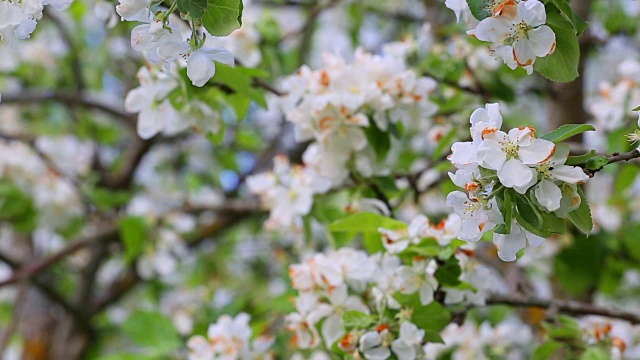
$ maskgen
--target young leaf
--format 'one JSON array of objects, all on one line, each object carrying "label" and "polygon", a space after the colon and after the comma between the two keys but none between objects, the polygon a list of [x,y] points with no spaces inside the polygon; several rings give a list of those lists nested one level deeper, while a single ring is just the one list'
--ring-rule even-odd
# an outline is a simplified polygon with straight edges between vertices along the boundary
[{"label": "young leaf", "polygon": [[351,310],[353,311],[348,311],[343,314],[343,321],[345,328],[350,329],[356,328],[357,329],[363,329],[369,327],[375,323],[375,319],[373,316],[363,313],[359,311]]},{"label": "young leaf", "polygon": [[584,132],[589,131],[595,131],[595,127],[589,124],[567,124],[563,125],[556,129],[539,137],[542,139],[548,140],[557,143]]},{"label": "young leaf", "polygon": [[457,261],[449,261],[437,269],[434,275],[438,282],[440,284],[444,286],[457,286],[460,282],[459,277],[461,274],[461,269]]},{"label": "young leaf", "polygon": [[177,6],[181,13],[186,14],[193,18],[200,18],[204,15],[207,8],[207,4],[208,4],[207,0],[177,0]]},{"label": "young leaf", "polygon": [[600,169],[608,163],[609,161],[607,157],[603,155],[596,155],[588,160],[585,164],[585,168],[589,170],[596,170]]},{"label": "young leaf", "polygon": [[560,82],[569,82],[578,77],[578,65],[580,56],[580,52],[578,40],[575,29],[571,23],[558,13],[549,13],[547,19],[547,24],[554,32],[556,36],[556,48],[553,54],[542,58],[537,59],[534,65],[534,69],[546,78],[553,81]]},{"label": "young leaf", "polygon": [[584,155],[569,156],[565,163],[565,165],[576,165],[583,164],[595,155],[595,150],[592,150],[587,153],[583,154]]},{"label": "young leaf", "polygon": [[181,342],[179,335],[171,320],[162,314],[157,312],[135,311],[122,326],[122,328],[130,340],[137,344],[150,349],[157,356],[167,355],[180,346]]},{"label": "young leaf", "polygon": [[118,224],[121,238],[125,248],[125,261],[129,263],[142,253],[144,248],[144,243],[148,236],[148,228],[144,218],[133,216],[128,216],[121,219]]},{"label": "young leaf", "polygon": [[371,121],[368,127],[364,128],[365,134],[369,143],[373,148],[376,154],[376,158],[379,162],[385,159],[390,149],[391,145],[390,134],[378,128],[375,122]]},{"label": "young leaf", "polygon": [[242,20],[243,4],[241,0],[210,0],[206,11],[202,19],[203,25],[210,34],[214,36],[226,36],[235,30],[240,28],[242,24]]},{"label": "young leaf", "polygon": [[365,232],[363,233],[372,232],[377,233],[379,227],[381,227],[394,230],[406,228],[407,224],[401,221],[395,220],[376,213],[362,212],[344,218],[336,221],[329,225],[329,230],[333,232]]},{"label": "young leaf", "polygon": [[585,195],[581,187],[578,187],[578,193],[581,199],[581,203],[579,207],[575,210],[569,213],[568,216],[569,220],[582,232],[587,235],[589,235],[593,228],[593,223],[591,215],[590,208]]},{"label": "young leaf", "polygon": [[473,16],[478,20],[482,20],[492,15],[487,11],[488,6],[487,1],[488,0],[467,0],[469,7],[470,10]]},{"label": "young leaf", "polygon": [[435,301],[426,306],[415,306],[411,320],[419,328],[428,331],[432,331],[439,332],[451,322],[451,315],[450,311],[439,303]]}]

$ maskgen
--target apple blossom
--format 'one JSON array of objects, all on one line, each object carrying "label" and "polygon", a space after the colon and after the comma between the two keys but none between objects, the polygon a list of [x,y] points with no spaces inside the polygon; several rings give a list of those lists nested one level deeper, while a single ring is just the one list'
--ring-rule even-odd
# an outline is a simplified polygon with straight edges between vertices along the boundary
[{"label": "apple blossom", "polygon": [[[468,32],[480,40],[494,43],[493,48],[496,55],[503,59],[512,70],[521,65],[530,75],[533,71],[533,65],[537,57],[546,57],[555,50],[556,40],[554,32],[546,24],[546,14],[544,4],[537,0],[524,0],[517,3],[508,1],[500,13],[482,20],[475,29]],[[506,8],[514,8],[507,11]]]}]

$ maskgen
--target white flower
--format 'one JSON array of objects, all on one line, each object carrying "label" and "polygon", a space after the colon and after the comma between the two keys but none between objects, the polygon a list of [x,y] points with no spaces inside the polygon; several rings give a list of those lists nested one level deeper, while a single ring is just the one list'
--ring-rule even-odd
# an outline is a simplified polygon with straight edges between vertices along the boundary
[{"label": "white flower", "polygon": [[287,326],[289,330],[295,332],[295,339],[297,347],[304,349],[317,347],[320,343],[320,338],[316,326],[320,321],[332,312],[331,306],[319,302],[317,295],[310,293],[302,293],[296,300],[296,312],[291,314],[287,315],[286,320],[288,325]]},{"label": "white flower", "polygon": [[454,211],[462,220],[462,226],[458,238],[462,240],[470,241],[474,242],[479,240],[484,233],[492,229],[497,225],[503,223],[503,218],[497,207],[495,200],[493,198],[488,204],[483,204],[476,199],[470,199],[465,193],[458,191],[453,191],[447,197],[447,206],[452,207]]},{"label": "white flower", "polygon": [[358,296],[348,296],[348,289],[346,285],[343,285],[336,288],[330,289],[327,290],[327,297],[332,308],[333,313],[325,319],[322,325],[321,332],[328,349],[345,334],[342,317],[343,317],[344,312],[353,310],[368,314],[369,314],[369,310]]},{"label": "white flower", "polygon": [[502,14],[486,18],[479,23],[475,30],[469,32],[481,41],[489,41],[495,44],[495,53],[504,60],[511,69],[515,69],[518,65],[523,67],[530,75],[533,70],[533,65],[537,57],[544,57],[552,53],[555,48],[555,35],[549,26],[544,25],[546,21],[546,13],[543,3],[537,0],[520,1],[517,5],[507,5],[509,6],[517,6],[515,16],[511,16],[511,11],[506,11]]},{"label": "white flower", "polygon": [[398,290],[403,294],[412,294],[418,291],[420,299],[422,305],[426,305],[432,302],[434,298],[434,293],[438,285],[437,281],[433,275],[435,272],[437,265],[433,260],[429,263],[425,260],[414,260],[413,266],[402,266],[396,270],[397,286]]},{"label": "white flower", "polygon": [[580,184],[586,182],[589,178],[580,167],[564,165],[569,154],[569,150],[566,146],[558,150],[548,161],[537,166],[536,169],[540,177],[540,181],[534,188],[534,190],[537,201],[549,211],[555,211],[559,209],[561,205],[562,192],[556,182],[563,182],[569,184]]},{"label": "white flower", "polygon": [[510,234],[494,234],[493,242],[498,247],[498,256],[504,261],[514,261],[516,258],[516,253],[525,247],[528,242],[532,247],[536,248],[544,242],[544,238],[533,234],[524,229],[513,219],[510,230]]},{"label": "white flower", "polygon": [[119,0],[119,5],[116,6],[116,12],[121,16],[122,20],[135,21],[139,21],[148,22],[150,15],[150,11],[148,8],[149,4],[149,0]]},{"label": "white flower", "polygon": [[540,164],[550,159],[555,151],[555,144],[551,141],[535,138],[535,130],[529,127],[511,129],[508,134],[494,128],[486,128],[482,133],[483,140],[478,147],[477,154],[479,166],[496,171],[501,184],[509,188],[513,188],[520,193],[523,193],[536,182],[535,171],[527,166]]},{"label": "white flower", "polygon": [[389,334],[387,327],[380,325],[380,331],[373,331],[365,333],[360,339],[360,343],[359,347],[365,358],[369,360],[383,360],[389,358],[391,355],[388,345],[383,342],[384,338]]},{"label": "white flower", "polygon": [[400,327],[399,337],[391,343],[391,348],[398,358],[398,360],[411,360],[416,359],[416,349],[420,348],[422,340],[426,331],[418,329],[418,327],[412,323],[408,322],[403,322]]},{"label": "white flower", "polygon": [[234,58],[230,52],[224,49],[206,48],[203,47],[192,52],[187,59],[187,74],[193,85],[199,87],[203,86],[215,75],[215,65],[214,61],[222,63],[231,66],[235,63]]}]

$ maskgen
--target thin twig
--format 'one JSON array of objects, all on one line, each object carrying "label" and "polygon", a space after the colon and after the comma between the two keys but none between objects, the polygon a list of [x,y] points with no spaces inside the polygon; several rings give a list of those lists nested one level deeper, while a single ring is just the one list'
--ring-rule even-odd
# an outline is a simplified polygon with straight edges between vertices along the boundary
[{"label": "thin twig", "polygon": [[49,102],[57,102],[62,103],[70,107],[75,107],[84,108],[92,110],[97,110],[112,116],[129,128],[135,129],[136,123],[137,115],[128,113],[123,110],[115,108],[111,106],[82,95],[59,92],[51,92],[47,91],[37,92],[31,92],[27,91],[16,94],[2,94],[2,99],[0,106],[7,104],[27,104]]},{"label": "thin twig", "polygon": [[[87,246],[112,239],[116,236],[118,230],[115,224],[110,224],[93,235],[85,237],[73,242],[54,254],[22,266],[15,270],[11,276],[4,280],[0,281],[0,287],[13,284],[25,279],[29,279],[33,278],[53,265]],[[13,267],[17,267],[15,263],[7,263]]]},{"label": "thin twig", "polygon": [[634,324],[640,324],[640,314],[614,309],[606,308],[594,305],[579,302],[554,299],[544,299],[530,296],[493,294],[488,297],[486,301],[486,305],[508,305],[516,307],[534,307],[546,309],[555,308],[558,312],[576,316],[580,316],[595,315],[624,320]]}]

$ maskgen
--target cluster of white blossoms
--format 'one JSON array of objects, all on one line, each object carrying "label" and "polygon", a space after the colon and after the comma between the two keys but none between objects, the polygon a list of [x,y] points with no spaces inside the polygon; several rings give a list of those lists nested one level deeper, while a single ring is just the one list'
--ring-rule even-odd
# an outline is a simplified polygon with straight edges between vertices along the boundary
[{"label": "cluster of white blossoms", "polygon": [[428,359],[436,359],[448,353],[451,359],[489,359],[494,357],[508,359],[520,359],[529,358],[530,345],[534,338],[530,327],[515,317],[511,317],[493,327],[488,322],[484,322],[479,325],[469,321],[461,325],[453,323],[447,326],[440,334],[445,344],[432,343],[425,346],[425,352]]},{"label": "cluster of white blossoms", "polygon": [[[369,359],[386,359],[394,355],[399,359],[408,360],[417,358],[424,353],[424,330],[420,330],[411,320],[413,306],[425,306],[433,302],[436,290],[445,291],[445,302],[449,304],[463,303],[484,304],[487,293],[503,291],[490,269],[476,261],[474,250],[460,249],[455,252],[455,256],[463,268],[462,278],[472,280],[484,277],[485,281],[474,282],[475,290],[451,288],[438,283],[434,275],[439,267],[435,260],[416,255],[406,263],[397,255],[386,252],[380,252],[370,255],[363,251],[350,248],[342,248],[338,250],[312,254],[301,263],[290,266],[289,273],[293,288],[299,292],[296,302],[296,311],[286,317],[289,330],[294,333],[294,345],[301,349],[323,347],[330,349],[335,345],[344,352]],[[347,312],[359,314],[367,319],[363,325],[345,327],[344,316]],[[402,304],[401,296],[415,295],[417,303],[412,305]],[[381,241],[387,242],[384,235]]]},{"label": "cluster of white blossoms", "polygon": [[[131,46],[137,51],[141,52],[149,63],[161,63],[166,67],[176,64],[181,67],[186,67],[188,76],[194,86],[201,87],[211,79],[215,73],[215,62],[234,65],[234,57],[230,52],[224,49],[204,46],[201,39],[193,38],[193,33],[186,23],[180,20],[178,16],[170,11],[161,12],[169,9],[150,9],[155,5],[148,0],[121,0],[116,7],[117,13],[121,16],[122,20],[143,22],[132,30],[131,39]],[[205,38],[210,35],[203,29],[205,33]]]},{"label": "cluster of white blossoms", "polygon": [[0,2],[0,39],[7,44],[12,44],[15,39],[28,39],[37,26],[37,21],[41,19],[43,15],[44,6],[49,5],[56,9],[61,9],[67,6],[73,0],[24,0],[20,1],[14,0],[4,0]]},{"label": "cluster of white blossoms", "polygon": [[264,172],[247,178],[247,185],[250,191],[260,197],[262,206],[270,210],[270,216],[265,226],[270,229],[302,228],[302,217],[310,212],[313,205],[313,196],[327,191],[331,184],[328,180],[318,175],[313,168],[301,165],[291,165],[287,157],[279,154],[274,160],[273,171]]},{"label": "cluster of white blossoms", "polygon": [[296,141],[316,140],[315,144],[305,153],[305,161],[318,169],[319,174],[331,179],[334,184],[339,184],[347,178],[351,166],[366,177],[376,173],[376,154],[367,137],[366,129],[375,127],[380,131],[386,132],[399,123],[408,124],[419,120],[425,121],[436,112],[437,106],[428,99],[437,86],[433,79],[420,76],[406,67],[405,58],[412,45],[408,42],[388,44],[381,55],[372,55],[360,49],[356,51],[353,62],[348,63],[341,57],[327,53],[323,55],[324,66],[316,71],[304,66],[294,75],[286,79],[283,85],[288,94],[282,101],[287,120],[295,125]]},{"label": "cluster of white blossoms", "polygon": [[[453,191],[447,197],[447,203],[462,219],[462,229],[458,235],[458,239],[476,242],[487,232],[504,223],[505,214],[501,214],[496,201],[495,195],[506,188],[512,189],[519,194],[525,194],[532,188],[533,196],[525,196],[528,201],[547,212],[554,212],[558,217],[566,218],[568,213],[580,206],[580,197],[577,191],[577,184],[585,183],[589,178],[580,167],[564,165],[568,155],[568,149],[555,144],[550,141],[536,138],[536,133],[533,127],[514,128],[507,133],[500,130],[503,121],[498,104],[488,104],[483,108],[476,109],[470,117],[472,142],[454,142],[449,159],[458,170],[450,176],[454,183],[467,191]],[[510,234],[494,234],[494,242],[498,248],[498,254],[504,261],[512,261],[516,259],[516,253],[526,246],[527,242],[535,248],[543,242],[542,238],[524,229],[513,219]]]},{"label": "cluster of white blossoms", "polygon": [[[533,71],[533,65],[538,57],[546,57],[554,52],[556,44],[555,34],[549,26],[545,25],[547,17],[544,4],[538,0],[503,0],[499,1],[491,1],[484,10],[491,15],[478,23],[474,29],[467,31],[471,35],[480,40],[492,43],[491,50],[496,56],[504,61],[510,69],[515,69],[519,66],[524,68],[530,75]],[[469,20],[471,18],[466,0],[447,0],[445,4],[451,9],[455,11],[458,18],[463,14],[466,22],[470,25],[475,25],[475,21]]]},{"label": "cluster of white blossoms", "polygon": [[194,100],[178,111],[168,98],[168,95],[181,85],[176,75],[156,67],[145,67],[139,70],[137,76],[140,82],[140,86],[131,90],[127,95],[125,101],[125,109],[130,112],[138,114],[137,131],[139,136],[144,139],[148,139],[160,133],[166,136],[173,136],[189,128],[204,133],[217,131],[220,126],[220,114],[202,101]]},{"label": "cluster of white blossoms", "polygon": [[383,245],[388,253],[397,254],[407,249],[410,244],[418,245],[425,238],[435,239],[441,247],[449,244],[452,240],[456,238],[461,228],[461,218],[456,214],[450,214],[447,218],[436,224],[431,224],[428,218],[423,215],[416,216],[409,224],[408,229],[395,230],[380,228],[378,230],[382,235]]},{"label": "cluster of white blossoms", "polygon": [[628,125],[627,120],[638,115],[630,110],[637,107],[640,101],[640,64],[636,59],[628,58],[618,64],[617,70],[618,80],[614,83],[607,81],[600,81],[598,94],[589,100],[587,109],[593,116],[598,130],[614,130]]},{"label": "cluster of white blossoms", "polygon": [[[85,144],[73,138],[59,139],[42,139],[36,141],[37,152],[25,143],[15,140],[0,140],[0,151],[3,155],[0,159],[0,178],[5,186],[14,185],[26,196],[32,199],[34,208],[39,213],[36,222],[36,226],[43,229],[54,230],[65,227],[75,218],[82,216],[84,212],[83,204],[73,181],[78,174],[87,171],[93,153],[90,144]],[[73,157],[78,149],[86,151],[82,156]],[[0,204],[5,201],[0,197]],[[56,166],[63,163],[63,167]]]},{"label": "cluster of white blossoms", "polygon": [[253,332],[249,324],[251,319],[250,315],[245,313],[241,313],[234,318],[224,315],[218,318],[217,322],[209,326],[206,337],[199,335],[190,338],[188,342],[189,354],[188,360],[240,360],[263,359],[274,359],[273,355],[269,353],[269,349],[275,340],[269,336],[260,336],[251,341]]},{"label": "cluster of white blossoms", "polygon": [[[314,254],[302,263],[292,265],[289,270],[293,287],[300,292],[296,302],[296,312],[287,316],[288,329],[294,333],[295,346],[302,349],[319,347],[323,338],[328,349],[336,342],[343,351],[351,353],[361,351],[367,359],[376,354],[381,359],[389,358],[392,351],[403,359],[413,359],[419,346],[425,333],[407,320],[392,332],[389,325],[397,320],[385,318],[384,308],[399,309],[400,305],[393,296],[397,291],[407,295],[419,292],[422,305],[427,305],[433,301],[433,294],[438,285],[433,275],[437,267],[436,262],[423,259],[415,259],[412,266],[402,265],[399,256],[379,253],[370,256],[366,252],[349,248],[343,248],[336,251]],[[355,329],[347,333],[343,321],[343,314],[348,311],[355,311],[367,315],[377,313],[379,317],[376,324],[371,324],[370,329]],[[414,356],[402,357],[407,352],[414,354]]]}]

